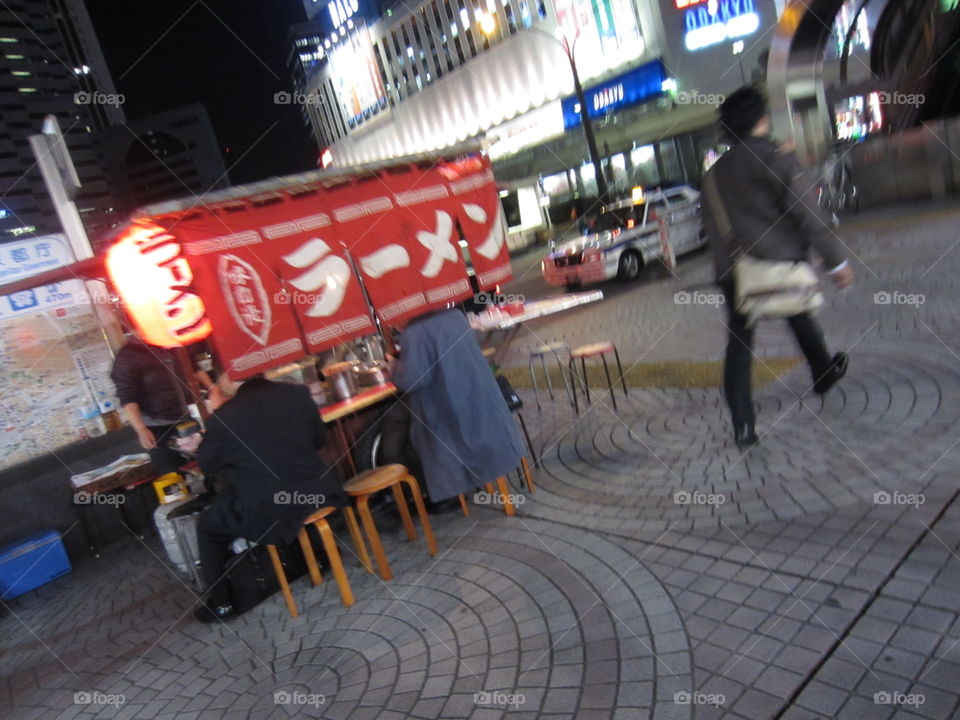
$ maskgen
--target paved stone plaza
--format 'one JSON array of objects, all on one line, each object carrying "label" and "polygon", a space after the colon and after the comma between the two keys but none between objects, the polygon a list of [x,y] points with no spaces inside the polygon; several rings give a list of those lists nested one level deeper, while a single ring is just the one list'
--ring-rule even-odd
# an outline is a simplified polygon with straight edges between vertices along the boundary
[{"label": "paved stone plaza", "polygon": [[[960,337],[956,314],[960,213],[937,208],[859,217],[845,234],[856,257],[857,286],[830,297],[822,318],[832,344],[851,353],[850,375],[824,400],[809,393],[806,367],[800,364],[758,390],[760,446],[743,455],[732,444],[718,387],[632,388],[615,413],[607,395],[576,416],[560,394],[537,414],[532,391],[524,390],[525,417],[543,457],[532,496],[513,480],[522,502],[514,519],[476,503],[468,519],[454,512],[432,517],[441,553],[432,559],[422,539],[408,545],[396,520],[380,519],[395,579],[385,584],[359,566],[348,543],[341,543],[357,603],[345,610],[330,576],[316,589],[303,577],[292,586],[303,615],[291,620],[279,594],[227,625],[201,626],[190,617],[192,589],[163,562],[157,540],[130,538],[107,548],[102,559],[81,561],[72,574],[8,604],[0,621],[0,709],[10,718],[348,718],[352,720],[418,718],[631,720],[638,718],[864,719],[960,717],[960,505],[957,501]],[[615,340],[626,364],[669,359],[717,360],[723,352],[722,314],[714,307],[674,302],[674,294],[708,280],[709,264],[703,256],[682,263],[675,279],[655,281],[589,309],[532,324],[508,354],[508,362],[526,367],[525,349],[538,340]],[[763,326],[756,345],[760,359],[796,355],[786,332]]]}]

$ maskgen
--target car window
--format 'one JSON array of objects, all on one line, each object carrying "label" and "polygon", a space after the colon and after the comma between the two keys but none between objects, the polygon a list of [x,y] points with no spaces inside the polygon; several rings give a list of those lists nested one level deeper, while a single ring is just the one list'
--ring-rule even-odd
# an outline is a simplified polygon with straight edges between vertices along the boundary
[{"label": "car window", "polygon": [[611,230],[615,228],[622,227],[622,223],[618,216],[613,213],[605,213],[598,218],[597,226],[599,230]]}]

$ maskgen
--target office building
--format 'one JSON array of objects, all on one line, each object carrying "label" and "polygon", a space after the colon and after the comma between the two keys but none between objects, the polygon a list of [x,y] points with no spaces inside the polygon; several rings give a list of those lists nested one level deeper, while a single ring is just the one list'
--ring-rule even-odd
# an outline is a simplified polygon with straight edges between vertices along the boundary
[{"label": "office building", "polygon": [[53,115],[58,119],[83,188],[76,202],[85,225],[92,234],[114,222],[116,210],[98,163],[94,135],[105,128],[123,122],[123,99],[115,90],[87,12],[81,0],[13,0],[0,7],[0,199],[0,238],[61,231],[27,138],[41,131],[45,115]]},{"label": "office building", "polygon": [[229,179],[208,114],[201,104],[194,104],[130,121],[125,126],[109,129],[99,135],[104,171],[117,198],[117,209],[125,216],[141,206],[171,199],[196,196],[229,186]]}]

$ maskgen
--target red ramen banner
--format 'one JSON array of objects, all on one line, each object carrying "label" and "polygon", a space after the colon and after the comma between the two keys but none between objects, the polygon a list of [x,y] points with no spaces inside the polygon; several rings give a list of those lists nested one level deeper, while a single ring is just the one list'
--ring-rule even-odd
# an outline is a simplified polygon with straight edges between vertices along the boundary
[{"label": "red ramen banner", "polygon": [[[467,297],[472,293],[458,241],[464,237],[482,288],[488,288],[511,277],[505,229],[497,191],[487,160],[477,160],[428,168],[406,166],[326,188],[319,183],[148,219],[125,231],[108,253],[107,270],[139,328],[157,326],[149,341],[168,347],[194,342],[209,333],[230,375],[239,379],[376,331],[354,266],[359,269],[373,308],[385,324],[393,324]],[[158,298],[147,308],[141,296]],[[145,223],[153,229],[144,236]]]}]

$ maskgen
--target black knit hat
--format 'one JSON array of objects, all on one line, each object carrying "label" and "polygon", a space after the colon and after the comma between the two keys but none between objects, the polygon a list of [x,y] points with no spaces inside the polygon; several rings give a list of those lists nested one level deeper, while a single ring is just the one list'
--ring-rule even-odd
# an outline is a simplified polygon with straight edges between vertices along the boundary
[{"label": "black knit hat", "polygon": [[759,121],[768,114],[768,107],[766,98],[762,93],[753,87],[748,86],[739,89],[726,98],[719,109],[721,131],[734,143],[742,141],[749,136]]}]

